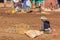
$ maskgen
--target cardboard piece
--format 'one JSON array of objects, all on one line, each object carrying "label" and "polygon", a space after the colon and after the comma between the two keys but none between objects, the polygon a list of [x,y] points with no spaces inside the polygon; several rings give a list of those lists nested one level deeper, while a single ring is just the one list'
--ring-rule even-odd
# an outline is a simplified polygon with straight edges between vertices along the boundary
[{"label": "cardboard piece", "polygon": [[33,38],[34,38],[44,33],[42,32],[44,31],[32,30],[28,30],[25,34],[30,37]]}]

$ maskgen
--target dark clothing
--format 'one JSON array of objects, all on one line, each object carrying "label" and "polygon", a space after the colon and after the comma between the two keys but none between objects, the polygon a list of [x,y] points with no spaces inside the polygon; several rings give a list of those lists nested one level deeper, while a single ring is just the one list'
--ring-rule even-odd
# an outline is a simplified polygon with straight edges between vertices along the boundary
[{"label": "dark clothing", "polygon": [[24,1],[25,0],[21,0],[23,4]]},{"label": "dark clothing", "polygon": [[50,28],[50,22],[48,21],[44,21],[44,25],[43,23],[44,27],[44,29],[46,29]]},{"label": "dark clothing", "polygon": [[42,31],[44,31],[44,33],[48,34],[52,33],[52,29],[50,27],[50,22],[48,21],[44,21],[42,27]]},{"label": "dark clothing", "polygon": [[22,1],[19,1],[19,7],[22,8]]},{"label": "dark clothing", "polygon": [[60,4],[60,0],[58,0],[58,4]]}]

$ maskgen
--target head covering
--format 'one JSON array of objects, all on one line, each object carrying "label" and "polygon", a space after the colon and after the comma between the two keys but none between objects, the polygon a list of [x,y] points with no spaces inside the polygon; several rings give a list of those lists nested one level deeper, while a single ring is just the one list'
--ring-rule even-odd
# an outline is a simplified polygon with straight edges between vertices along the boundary
[{"label": "head covering", "polygon": [[39,19],[46,20],[48,19],[44,16],[43,16]]}]

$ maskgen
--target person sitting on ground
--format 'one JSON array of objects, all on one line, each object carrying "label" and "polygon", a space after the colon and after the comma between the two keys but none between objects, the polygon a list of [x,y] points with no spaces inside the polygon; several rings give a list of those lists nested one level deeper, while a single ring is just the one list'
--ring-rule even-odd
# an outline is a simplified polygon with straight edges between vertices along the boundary
[{"label": "person sitting on ground", "polygon": [[51,33],[52,31],[50,25],[50,23],[45,16],[42,16],[41,19],[43,23],[42,27],[42,31],[44,31],[44,33]]}]

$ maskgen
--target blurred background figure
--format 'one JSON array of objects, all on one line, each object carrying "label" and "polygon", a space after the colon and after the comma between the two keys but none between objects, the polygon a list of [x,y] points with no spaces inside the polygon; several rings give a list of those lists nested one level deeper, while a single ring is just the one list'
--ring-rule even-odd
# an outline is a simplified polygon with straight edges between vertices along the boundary
[{"label": "blurred background figure", "polygon": [[40,3],[39,10],[40,14],[42,10],[41,5]]},{"label": "blurred background figure", "polygon": [[54,6],[53,7],[52,1],[49,6],[49,9],[53,10]]},{"label": "blurred background figure", "polygon": [[16,13],[18,11],[19,7],[18,8],[19,4],[19,0],[14,0],[14,6]]},{"label": "blurred background figure", "polygon": [[35,0],[31,0],[32,2],[32,8],[35,8]]},{"label": "blurred background figure", "polygon": [[45,8],[49,8],[49,7],[52,2],[53,8],[55,8],[53,7],[57,4],[57,0],[45,0]]},{"label": "blurred background figure", "polygon": [[35,0],[35,3],[37,9],[39,6],[39,4],[38,0]]},{"label": "blurred background figure", "polygon": [[29,0],[26,1],[27,11],[28,13],[31,12],[31,1]]},{"label": "blurred background figure", "polygon": [[6,7],[7,0],[4,0],[4,7]]},{"label": "blurred background figure", "polygon": [[25,12],[26,10],[26,0],[24,0],[23,3],[23,8]]},{"label": "blurred background figure", "polygon": [[19,0],[19,11],[23,10],[22,9],[22,0]]},{"label": "blurred background figure", "polygon": [[44,2],[46,1],[42,0],[37,0],[37,6],[40,6],[41,3],[41,7],[44,7]]}]

